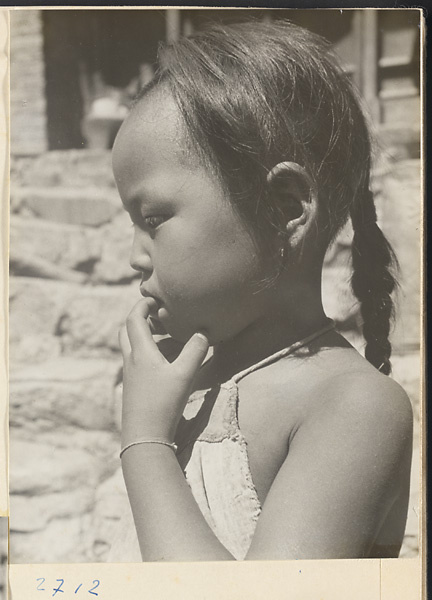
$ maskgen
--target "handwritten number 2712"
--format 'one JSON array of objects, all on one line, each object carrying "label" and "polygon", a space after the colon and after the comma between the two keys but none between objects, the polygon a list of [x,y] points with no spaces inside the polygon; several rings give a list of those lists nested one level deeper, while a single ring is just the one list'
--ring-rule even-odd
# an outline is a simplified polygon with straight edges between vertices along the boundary
[{"label": "handwritten number 2712", "polygon": [[[64,583],[64,579],[56,579],[56,582],[60,582],[60,586],[53,588],[53,592],[52,596],[56,596],[59,593],[64,593],[65,589],[62,589]],[[94,591],[100,586],[100,580],[93,580],[93,586],[88,591],[88,593],[98,597],[98,592]],[[39,591],[46,591],[46,588],[42,587],[46,580],[46,578],[42,577],[35,580],[39,583],[38,584],[36,589]],[[75,595],[82,586],[82,582],[75,590]]]}]

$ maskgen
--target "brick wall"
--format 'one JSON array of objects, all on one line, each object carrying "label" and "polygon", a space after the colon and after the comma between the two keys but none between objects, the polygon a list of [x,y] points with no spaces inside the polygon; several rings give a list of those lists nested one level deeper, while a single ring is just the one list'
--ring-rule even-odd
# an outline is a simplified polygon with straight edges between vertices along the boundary
[{"label": "brick wall", "polygon": [[11,146],[13,152],[21,154],[33,154],[42,152],[47,149],[46,116],[45,83],[43,51],[42,19],[40,10],[10,10],[11,42],[10,48],[11,60],[10,109],[13,126],[11,130]]}]

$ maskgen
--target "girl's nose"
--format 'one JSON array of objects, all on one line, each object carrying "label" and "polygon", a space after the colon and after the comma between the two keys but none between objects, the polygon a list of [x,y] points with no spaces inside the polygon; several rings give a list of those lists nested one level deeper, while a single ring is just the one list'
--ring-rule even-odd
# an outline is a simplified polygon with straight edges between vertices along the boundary
[{"label": "girl's nose", "polygon": [[143,274],[144,277],[149,278],[153,270],[153,268],[148,246],[148,241],[144,232],[140,232],[135,229],[133,243],[130,258],[130,264],[133,269]]}]

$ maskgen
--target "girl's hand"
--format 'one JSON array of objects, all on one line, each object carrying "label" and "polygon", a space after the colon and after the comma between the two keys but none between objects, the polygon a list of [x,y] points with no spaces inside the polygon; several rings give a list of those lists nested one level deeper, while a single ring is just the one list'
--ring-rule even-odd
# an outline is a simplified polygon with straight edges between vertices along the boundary
[{"label": "girl's hand", "polygon": [[173,442],[177,428],[193,384],[195,376],[207,353],[209,345],[207,338],[202,334],[198,333],[192,336],[176,359],[170,363],[160,351],[154,340],[147,320],[151,307],[152,300],[144,299],[137,303],[127,318],[126,325],[120,332],[119,338],[123,359],[122,447],[132,442],[147,439],[157,439]]}]

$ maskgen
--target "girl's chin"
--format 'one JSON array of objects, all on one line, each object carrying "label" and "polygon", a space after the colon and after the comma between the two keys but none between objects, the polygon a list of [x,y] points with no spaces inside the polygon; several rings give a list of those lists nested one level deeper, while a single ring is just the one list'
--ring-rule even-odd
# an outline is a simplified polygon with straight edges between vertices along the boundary
[{"label": "girl's chin", "polygon": [[157,317],[150,316],[148,319],[152,334],[158,336],[168,336],[177,342],[185,344],[197,331],[202,331],[206,333],[203,328],[195,329],[193,328],[197,326],[189,322],[186,322],[173,317],[164,307],[158,310]]},{"label": "girl's chin", "polygon": [[152,335],[156,336],[165,337],[169,336],[172,339],[179,343],[185,344],[194,332],[190,332],[186,331],[184,327],[180,327],[176,326],[169,318],[165,325],[160,319],[149,316],[148,320],[149,324]]}]

